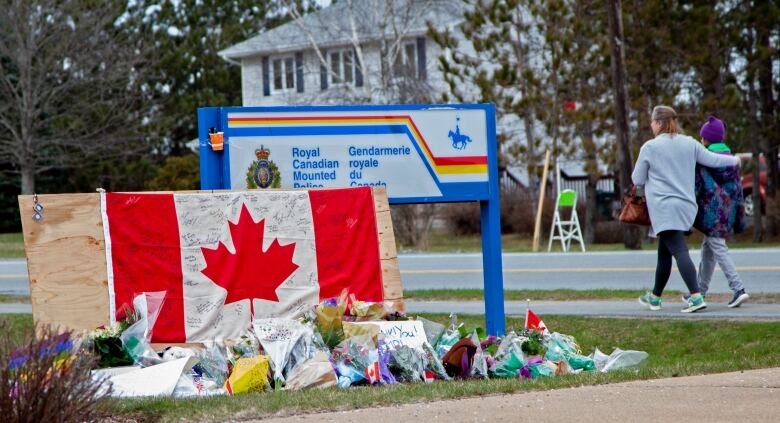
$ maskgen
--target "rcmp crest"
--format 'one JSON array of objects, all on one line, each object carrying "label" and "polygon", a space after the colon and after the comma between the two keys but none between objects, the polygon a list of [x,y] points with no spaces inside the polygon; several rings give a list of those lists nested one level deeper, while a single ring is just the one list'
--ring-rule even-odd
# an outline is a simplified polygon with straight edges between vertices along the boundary
[{"label": "rcmp crest", "polygon": [[281,179],[278,168],[274,162],[269,160],[270,150],[261,145],[259,149],[255,150],[255,154],[257,158],[248,169],[246,176],[247,185],[248,189],[259,188],[263,189],[268,188],[279,188],[281,183]]}]

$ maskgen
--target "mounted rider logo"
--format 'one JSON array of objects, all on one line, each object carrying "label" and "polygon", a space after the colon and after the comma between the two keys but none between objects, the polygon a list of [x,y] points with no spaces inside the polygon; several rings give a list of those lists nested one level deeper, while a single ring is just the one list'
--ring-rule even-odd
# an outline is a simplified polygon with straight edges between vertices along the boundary
[{"label": "mounted rider logo", "polygon": [[461,150],[466,148],[468,143],[472,142],[472,139],[467,135],[461,134],[459,124],[460,118],[458,115],[456,118],[456,126],[455,131],[449,130],[448,137],[452,140],[452,144],[453,148]]}]

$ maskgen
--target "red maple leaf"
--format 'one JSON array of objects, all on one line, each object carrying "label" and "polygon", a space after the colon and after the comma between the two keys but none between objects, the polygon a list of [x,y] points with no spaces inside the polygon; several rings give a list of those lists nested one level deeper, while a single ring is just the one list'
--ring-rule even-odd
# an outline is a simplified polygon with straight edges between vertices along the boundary
[{"label": "red maple leaf", "polygon": [[266,251],[262,250],[265,226],[264,220],[255,223],[244,204],[237,223],[228,222],[232,240],[236,253],[231,253],[221,241],[216,249],[200,247],[207,265],[201,272],[215,283],[227,290],[226,304],[248,299],[250,300],[250,312],[254,315],[252,301],[255,298],[279,302],[276,290],[299,266],[291,261],[295,250],[295,243],[282,246],[276,238]]}]

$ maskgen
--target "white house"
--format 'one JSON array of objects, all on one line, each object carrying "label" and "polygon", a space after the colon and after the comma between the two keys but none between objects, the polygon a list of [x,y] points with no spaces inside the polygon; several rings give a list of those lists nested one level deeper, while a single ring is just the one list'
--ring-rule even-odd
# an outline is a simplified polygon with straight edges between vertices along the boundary
[{"label": "white house", "polygon": [[438,29],[451,28],[463,21],[463,4],[457,0],[341,0],[335,4],[282,25],[221,51],[220,56],[231,63],[240,64],[242,71],[242,97],[244,106],[320,104],[356,102],[368,103],[438,101],[440,93],[447,88],[436,63],[441,51],[428,35],[428,23]]}]

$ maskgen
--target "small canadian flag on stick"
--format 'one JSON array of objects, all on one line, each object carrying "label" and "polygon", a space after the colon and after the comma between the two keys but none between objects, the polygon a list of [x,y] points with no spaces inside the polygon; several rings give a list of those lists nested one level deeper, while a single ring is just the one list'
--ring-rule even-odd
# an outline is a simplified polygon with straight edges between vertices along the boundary
[{"label": "small canadian flag on stick", "polygon": [[538,330],[544,332],[548,331],[546,326],[539,316],[532,312],[530,308],[530,300],[527,300],[528,304],[527,307],[527,311],[525,319],[525,329],[532,330]]},{"label": "small canadian flag on stick", "polygon": [[374,361],[370,366],[365,369],[365,375],[367,380],[370,384],[374,384],[379,382],[381,377],[379,365],[378,361]]}]

